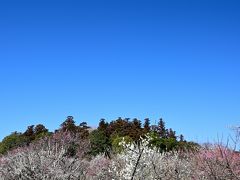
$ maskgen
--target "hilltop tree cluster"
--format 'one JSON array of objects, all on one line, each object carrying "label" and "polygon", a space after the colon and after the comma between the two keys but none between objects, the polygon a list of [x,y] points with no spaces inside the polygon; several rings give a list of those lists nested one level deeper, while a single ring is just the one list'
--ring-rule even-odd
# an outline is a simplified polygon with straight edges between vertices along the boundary
[{"label": "hilltop tree cluster", "polygon": [[[4,138],[0,144],[0,179],[6,180],[15,179],[34,179],[38,180],[47,179],[57,179],[62,180],[69,179],[73,180],[86,179],[92,180],[107,179],[122,179],[126,180],[143,179],[160,179],[164,180],[173,179],[194,179],[198,180],[217,179],[240,179],[240,153],[236,149],[232,149],[221,144],[202,146],[192,142],[187,142],[182,135],[177,135],[173,129],[167,128],[163,119],[160,118],[157,125],[151,125],[150,121],[147,117],[143,123],[137,119],[121,118],[108,122],[104,119],[100,120],[98,127],[94,129],[89,127],[85,121],[76,126],[73,116],[68,116],[58,129],[51,133],[43,124],[29,126],[24,133],[15,132]],[[237,137],[235,141],[237,147],[240,137],[239,131],[236,131]]]},{"label": "hilltop tree cluster", "polygon": [[[150,134],[153,138],[151,143],[155,146],[161,151],[169,151],[175,149],[190,147],[194,145],[194,143],[191,143],[184,140],[182,135],[177,136],[175,131],[171,128],[167,129],[165,126],[165,122],[161,119],[159,120],[158,125],[150,125],[150,119],[146,118],[142,124],[141,120],[135,118],[131,120],[130,118],[122,118],[120,117],[108,123],[105,119],[101,119],[97,128],[93,129],[88,126],[86,122],[82,122],[77,126],[72,116],[68,116],[65,121],[61,124],[59,129],[55,130],[55,132],[50,132],[45,126],[41,124],[28,126],[25,132],[22,133],[18,132],[14,132],[8,136],[5,137],[0,144],[0,154],[4,154],[11,150],[15,149],[15,148],[28,146],[32,143],[36,142],[44,138],[59,135],[63,136],[66,133],[73,138],[79,141],[85,141],[89,143],[88,156],[94,156],[103,153],[109,158],[111,153],[116,153],[120,151],[119,143],[123,138],[130,142],[137,143],[140,139],[140,137],[145,137],[146,134]],[[69,153],[74,155],[77,147],[78,142],[72,142],[72,153]]]}]

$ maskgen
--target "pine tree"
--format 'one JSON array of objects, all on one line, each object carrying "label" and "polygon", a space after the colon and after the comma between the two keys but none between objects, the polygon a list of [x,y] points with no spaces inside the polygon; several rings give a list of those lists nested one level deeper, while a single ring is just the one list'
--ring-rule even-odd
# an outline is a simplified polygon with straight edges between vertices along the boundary
[{"label": "pine tree", "polygon": [[184,137],[181,133],[179,137],[181,143],[182,142],[184,141]]},{"label": "pine tree", "polygon": [[61,130],[65,132],[66,131],[75,133],[77,130],[77,125],[76,127],[75,122],[73,116],[68,116],[66,120],[61,124]]},{"label": "pine tree", "polygon": [[108,128],[108,123],[104,121],[106,120],[102,118],[101,120],[100,118],[99,127],[98,125],[98,130],[100,130],[106,132],[107,126]]},{"label": "pine tree", "polygon": [[40,124],[39,124],[35,126],[34,130],[34,134],[37,135],[38,135],[42,133],[47,133],[48,132],[48,128],[47,130],[44,125]]},{"label": "pine tree", "polygon": [[84,139],[88,138],[89,134],[89,130],[87,129],[91,128],[87,125],[87,122],[81,122],[78,128],[78,133],[79,133],[81,138]]},{"label": "pine tree", "polygon": [[136,118],[134,118],[132,122],[132,123],[134,127],[135,128],[136,128],[140,129],[141,127],[141,121]]},{"label": "pine tree", "polygon": [[130,124],[130,127],[127,135],[129,135],[134,141],[138,141],[143,134],[143,130],[141,126],[141,121],[136,118],[134,118]]},{"label": "pine tree", "polygon": [[85,122],[81,122],[79,125],[79,127],[84,129],[88,129],[90,127],[86,124],[88,123],[84,121]]},{"label": "pine tree", "polygon": [[176,139],[176,132],[172,130],[172,129],[171,127],[168,131],[168,138],[171,138]]},{"label": "pine tree", "polygon": [[34,135],[34,125],[30,125],[32,126],[28,126],[27,130],[22,134],[29,137],[30,137]]},{"label": "pine tree", "polygon": [[161,117],[158,124],[158,133],[161,138],[166,138],[166,132],[165,123]]},{"label": "pine tree", "polygon": [[150,119],[149,118],[145,118],[144,121],[144,126],[143,129],[144,127],[143,131],[145,135],[147,133],[150,132]]}]

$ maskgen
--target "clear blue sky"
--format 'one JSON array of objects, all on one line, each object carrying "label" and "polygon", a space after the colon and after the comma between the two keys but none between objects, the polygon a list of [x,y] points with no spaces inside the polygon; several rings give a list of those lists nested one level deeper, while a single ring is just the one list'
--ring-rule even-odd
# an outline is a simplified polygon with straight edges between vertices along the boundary
[{"label": "clear blue sky", "polygon": [[96,126],[100,118],[104,117],[108,120],[112,120],[118,117],[143,118],[148,117],[154,122],[161,117],[165,120],[168,126],[185,135],[188,140],[196,140],[202,142],[215,139],[219,135],[227,136],[229,132],[228,125],[240,125],[240,2],[231,0],[158,0],[154,1],[148,0],[111,0],[107,1],[91,0],[86,1],[60,0],[28,0],[1,0],[0,5],[0,105],[0,139],[14,131],[24,131],[28,125],[42,123],[51,130],[58,128],[68,115],[74,116],[78,125],[82,121],[86,121],[91,125]]}]

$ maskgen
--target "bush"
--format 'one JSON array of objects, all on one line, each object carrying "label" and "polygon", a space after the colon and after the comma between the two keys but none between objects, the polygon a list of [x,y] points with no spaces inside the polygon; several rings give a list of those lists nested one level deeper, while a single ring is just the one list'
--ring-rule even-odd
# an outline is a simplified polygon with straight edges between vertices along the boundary
[{"label": "bush", "polygon": [[10,150],[14,148],[26,145],[27,140],[26,139],[21,133],[15,132],[10,135],[5,137],[0,144],[0,154],[4,154]]}]

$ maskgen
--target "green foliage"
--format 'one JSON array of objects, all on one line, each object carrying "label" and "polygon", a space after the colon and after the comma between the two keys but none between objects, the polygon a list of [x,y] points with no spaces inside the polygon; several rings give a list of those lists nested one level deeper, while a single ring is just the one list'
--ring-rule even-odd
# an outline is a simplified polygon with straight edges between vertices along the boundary
[{"label": "green foliage", "polygon": [[35,126],[34,130],[34,134],[37,135],[41,134],[48,133],[48,129],[46,129],[44,125],[40,124],[39,124]]},{"label": "green foliage", "polygon": [[161,138],[166,138],[167,134],[167,129],[166,131],[165,123],[161,117],[158,124],[158,133]]},{"label": "green foliage", "polygon": [[66,120],[61,124],[61,129],[59,130],[62,130],[64,132],[68,131],[69,132],[76,133],[78,128],[77,127],[75,124],[75,122],[73,116],[68,116]]},{"label": "green foliage", "polygon": [[183,150],[187,150],[194,151],[200,148],[200,145],[197,143],[193,142],[189,141],[191,142],[183,141],[179,141],[178,143],[178,147],[176,148]]},{"label": "green foliage", "polygon": [[27,130],[23,133],[23,137],[24,137],[26,141],[26,145],[28,145],[32,142],[38,140],[47,136],[49,136],[52,134],[47,130],[49,129],[46,129],[44,125],[40,124],[39,124],[34,127],[34,125],[28,126]]},{"label": "green foliage", "polygon": [[[52,133],[47,130],[45,126],[41,124],[28,126],[27,130],[23,133],[19,133],[15,132],[8,136],[4,138],[2,142],[0,142],[0,152],[1,154],[5,153],[10,150],[22,146],[26,146],[47,136],[53,135],[59,132],[65,132],[70,133],[71,137],[75,138],[79,138],[86,141],[90,142],[90,147],[89,154],[95,156],[102,153],[109,157],[111,152],[115,153],[119,153],[122,151],[122,147],[118,143],[122,141],[123,137],[127,143],[137,143],[140,141],[140,137],[144,137],[147,133],[151,138],[150,145],[158,148],[159,152],[167,151],[171,151],[177,149],[194,149],[199,145],[192,142],[185,141],[183,135],[177,136],[175,131],[171,128],[167,129],[163,120],[164,119],[160,119],[157,126],[155,125],[150,126],[150,121],[148,118],[144,119],[143,127],[141,121],[135,118],[131,120],[128,118],[124,119],[120,117],[118,119],[114,120],[109,123],[104,119],[100,120],[98,128],[94,130],[90,133],[89,128],[86,122],[82,122],[79,126],[75,125],[74,117],[68,116],[65,121],[61,124],[61,128]],[[69,148],[66,155],[70,156],[74,156],[78,147],[76,139]]]},{"label": "green foliage", "polygon": [[130,136],[134,141],[138,141],[141,136],[143,136],[144,132],[141,123],[141,121],[135,118],[131,122],[129,118],[123,119],[120,116],[117,120],[110,122],[110,123],[107,127],[107,132],[108,136],[120,136],[118,137]]},{"label": "green foliage", "polygon": [[153,131],[154,132],[151,132],[148,134],[151,138],[150,145],[156,147],[157,147],[160,152],[166,151],[166,147],[165,140],[162,138],[160,138],[158,133]]},{"label": "green foliage", "polygon": [[24,146],[26,143],[26,139],[21,133],[15,132],[5,137],[2,141],[0,145],[0,154],[3,154],[12,149],[17,147]]},{"label": "green foliage", "polygon": [[143,133],[146,134],[150,132],[150,119],[149,118],[145,118],[144,121],[143,129]]},{"label": "green foliage", "polygon": [[90,133],[90,142],[91,146],[90,153],[91,155],[95,156],[99,154],[103,153],[107,156],[110,156],[111,144],[108,137],[106,135],[103,131],[97,130],[95,130]]},{"label": "green foliage", "polygon": [[114,153],[121,153],[124,149],[124,147],[119,144],[119,143],[123,141],[123,138],[125,142],[128,143],[133,143],[133,141],[131,137],[129,136],[119,137],[121,136],[116,135],[114,136],[112,136],[111,139],[112,149]]},{"label": "green foliage", "polygon": [[74,157],[76,155],[78,146],[76,143],[72,142],[71,143],[67,149],[65,155],[66,156],[70,157]]},{"label": "green foliage", "polygon": [[68,116],[67,118],[61,125],[60,131],[65,132],[69,132],[74,135],[78,135],[82,138],[88,138],[89,134],[89,133],[88,129],[90,128],[87,124],[86,122],[81,122],[79,126],[75,125],[75,122],[73,116]]},{"label": "green foliage", "polygon": [[161,138],[157,132],[150,132],[148,135],[150,136],[152,140],[150,141],[150,145],[156,147],[159,151],[160,152],[166,151],[170,151],[187,147],[186,144],[187,146],[186,142],[184,142],[176,141],[178,140],[174,137]]},{"label": "green foliage", "polygon": [[75,134],[79,134],[77,135],[81,137],[80,138],[84,139],[88,139],[89,135],[89,128],[90,128],[87,124],[86,122],[81,122],[80,124],[76,129],[76,130]]},{"label": "green foliage", "polygon": [[129,123],[128,119],[122,119],[120,116],[117,120],[113,121],[111,121],[107,129],[107,132],[109,136],[114,134],[117,135],[121,136],[125,136],[129,134],[131,128],[131,124]]},{"label": "green foliage", "polygon": [[21,133],[15,132],[4,138],[0,144],[0,154],[3,154],[10,150],[14,149],[15,148],[29,145],[32,142],[40,139],[46,136],[50,136],[52,134],[48,132],[48,131],[43,125],[39,124],[34,129],[34,125],[28,126],[27,130],[23,133]]},{"label": "green foliage", "polygon": [[23,133],[23,137],[24,136],[26,140],[26,144],[29,145],[31,142],[32,141],[35,139],[34,129],[34,125],[30,125],[32,126],[28,126],[27,130]]},{"label": "green foliage", "polygon": [[109,124],[106,122],[105,123],[105,119],[101,118],[103,119],[100,119],[99,126],[98,125],[98,130],[100,130],[106,132],[107,129]]},{"label": "green foliage", "polygon": [[168,138],[172,138],[176,140],[177,139],[176,134],[176,132],[172,130],[172,129],[171,127],[168,131],[167,129],[167,136]]},{"label": "green foliage", "polygon": [[169,151],[173,151],[171,150],[177,149],[178,143],[176,139],[177,138],[166,138],[168,139],[164,139],[164,144],[166,145],[166,149],[164,150]]},{"label": "green foliage", "polygon": [[34,141],[36,141],[45,137],[48,137],[52,135],[52,133],[50,132],[42,132],[37,134],[36,133]]}]

